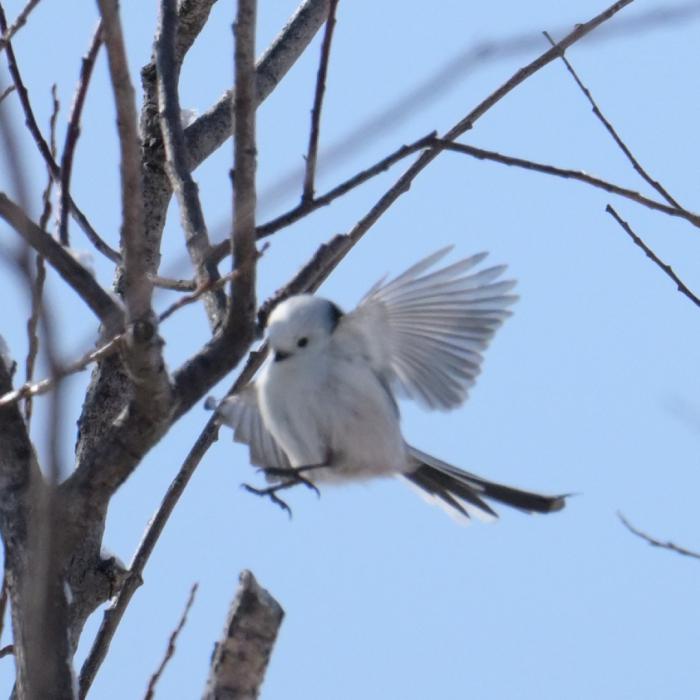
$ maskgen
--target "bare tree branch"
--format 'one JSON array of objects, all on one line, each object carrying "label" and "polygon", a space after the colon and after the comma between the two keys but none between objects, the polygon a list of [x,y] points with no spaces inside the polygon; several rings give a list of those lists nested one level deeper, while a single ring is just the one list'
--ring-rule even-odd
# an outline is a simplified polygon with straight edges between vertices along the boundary
[{"label": "bare tree branch", "polygon": [[678,290],[697,306],[700,306],[700,298],[693,293],[677,275],[674,271],[671,266],[663,262],[644,242],[632,229],[627,222],[623,220],[609,203],[605,209],[619,224],[630,237],[637,246],[641,248],[650,259],[675,283]]},{"label": "bare tree branch", "polygon": [[151,678],[148,685],[144,700],[152,700],[155,692],[155,688],[167,665],[175,653],[177,639],[186,623],[188,614],[193,604],[199,586],[196,582],[191,588],[185,608],[177,625],[171,634],[168,643],[165,654],[158,668]]},{"label": "bare tree branch", "polygon": [[16,90],[16,88],[14,84],[13,84],[4,89],[0,95],[0,103],[2,103],[10,94]]},{"label": "bare tree branch", "polygon": [[[307,47],[328,16],[329,0],[303,0],[292,17],[258,62],[256,69],[256,105],[260,104],[267,98]],[[190,125],[185,131],[190,159],[190,168],[193,170],[222,145],[226,142],[233,132],[232,114],[230,106],[233,96],[230,90],[213,106]]]},{"label": "bare tree branch", "polygon": [[700,553],[679,546],[669,541],[662,541],[657,539],[638,529],[631,525],[621,512],[617,512],[618,517],[624,526],[631,532],[645,541],[652,546],[669,550],[681,555],[696,559],[700,559]]},{"label": "bare tree branch", "polygon": [[[52,564],[59,553],[46,539],[47,529],[52,528],[51,511],[44,508],[46,489],[26,427],[17,405],[0,408],[0,481],[0,490],[9,496],[0,500],[0,529],[5,547],[5,573],[11,605],[17,673],[17,693],[20,698],[69,697],[71,692],[70,645],[66,629],[67,609],[60,576],[46,576],[47,571],[55,574],[57,570]],[[11,389],[11,369],[0,356],[0,392],[5,393]],[[47,552],[52,560],[47,561]]]},{"label": "bare tree branch", "polygon": [[[435,132],[425,136],[411,144],[402,146],[369,168],[362,171],[320,196],[316,197],[311,201],[299,204],[295,207],[281,215],[261,225],[256,227],[256,236],[258,240],[266,237],[292,224],[318,209],[328,205],[335,200],[379,174],[386,171],[395,164],[404,158],[416,152],[434,145],[435,141]],[[212,247],[211,256],[218,262],[231,252],[230,240],[226,240]]]},{"label": "bare tree branch", "polygon": [[61,379],[81,371],[93,363],[116,352],[124,338],[124,334],[120,333],[90,352],[86,353],[77,360],[60,367],[56,374],[35,383],[28,381],[20,387],[0,396],[0,407],[12,404],[18,401],[47,393],[54,388]]},{"label": "bare tree branch", "polygon": [[[54,180],[60,181],[60,168],[53,157],[49,146],[41,133],[32,109],[28,93],[21,76],[11,43],[9,41],[6,46],[8,66],[20,103],[25,115],[25,122],[32,137]],[[73,215],[76,221],[93,243],[102,240],[78,206],[71,198],[69,203]],[[6,31],[7,27],[5,15],[0,2],[0,31]]]},{"label": "bare tree branch", "polygon": [[592,186],[623,197],[649,208],[671,216],[685,219],[695,226],[700,228],[700,215],[678,207],[665,204],[649,198],[636,191],[628,189],[581,171],[562,168],[481,149],[470,145],[442,139],[436,139],[435,143],[438,147],[484,160],[489,160],[503,164],[559,177],[581,181]]},{"label": "bare tree branch", "polygon": [[[32,285],[30,316],[27,323],[28,348],[25,366],[25,383],[32,383],[35,365],[39,350],[39,340],[38,331],[43,305],[43,294],[46,275],[45,261],[41,255],[37,255],[35,261],[35,273]],[[49,172],[42,198],[43,210],[39,222],[39,228],[46,230],[52,210],[51,195],[54,181]],[[50,120],[50,144],[52,155],[56,154],[56,124],[60,106],[56,92],[55,83],[52,87],[53,108]],[[31,426],[32,408],[32,402],[31,397],[27,397],[24,407],[25,418],[27,425]],[[31,272],[27,277],[31,279]],[[27,254],[29,251],[29,246],[27,246]]]},{"label": "bare tree branch", "polygon": [[[82,59],[80,76],[69,118],[61,160],[60,169],[59,228],[59,240],[64,245],[68,245],[69,241],[68,228],[68,217],[70,210],[70,183],[75,150],[80,133],[80,123],[84,104],[98,52],[102,44],[101,21],[94,32],[88,52]],[[97,250],[114,262],[120,262],[119,254],[98,238],[97,242],[92,240]]]},{"label": "bare tree branch", "polygon": [[336,23],[336,13],[338,0],[330,0],[329,12],[321,49],[321,54],[316,84],[313,107],[311,114],[311,124],[303,189],[301,200],[302,204],[310,202],[314,199],[314,186],[318,149],[318,145],[322,104],[325,90],[330,51],[334,28]]},{"label": "bare tree branch", "polygon": [[222,639],[217,643],[212,659],[210,672],[203,700],[250,700],[258,697],[259,692],[284,613],[278,602],[264,589],[259,585],[250,571],[243,571],[240,576],[240,584],[230,609]]},{"label": "bare tree branch", "polygon": [[[162,0],[160,26],[155,47],[158,78],[158,95],[161,129],[166,155],[166,171],[178,201],[182,225],[186,235],[186,244],[191,259],[195,267],[195,278],[198,286],[203,287],[217,281],[220,276],[216,265],[209,257],[210,245],[204,216],[198,194],[198,189],[187,166],[186,148],[181,120],[181,111],[178,94],[179,73],[175,51],[177,16],[175,0]],[[212,329],[216,329],[222,322],[226,311],[227,301],[223,290],[219,289],[204,296],[205,306]]]},{"label": "bare tree branch", "polygon": [[150,316],[152,284],[144,267],[143,249],[144,231],[143,197],[140,185],[141,176],[139,154],[140,145],[135,106],[135,97],[130,77],[117,0],[98,0],[109,67],[117,114],[117,123],[120,147],[122,191],[122,219],[121,243],[126,282],[124,292],[128,321],[132,322]]},{"label": "bare tree branch", "polygon": [[[125,339],[125,333],[119,333],[94,349],[89,351],[73,362],[62,365],[55,369],[55,373],[51,376],[34,383],[27,381],[21,386],[14,390],[0,396],[0,407],[39,395],[45,394],[54,388],[58,382],[66,377],[84,370],[90,365],[112,355],[119,350],[121,344]],[[168,307],[158,315],[159,323],[166,320],[177,311],[184,307],[197,301],[205,294],[210,292],[215,287],[221,288],[234,277],[235,272],[231,272],[208,286],[199,288],[192,293],[182,297]]]},{"label": "bare tree branch", "polygon": [[[579,88],[591,105],[594,114],[604,126],[620,149],[630,162],[637,173],[650,185],[671,205],[680,209],[680,205],[675,200],[660,183],[652,178],[641,165],[621,138],[610,122],[603,114],[589,90],[580,79],[573,67],[562,50],[561,58],[570,74],[573,78]],[[549,34],[545,30],[544,35],[553,47],[555,43]]]},{"label": "bare tree branch", "polygon": [[162,277],[155,275],[157,276],[153,276],[154,286],[163,289],[182,292],[191,292],[197,289],[197,284],[194,280],[188,279],[174,279]]},{"label": "bare tree branch", "polygon": [[28,0],[27,4],[24,7],[13,24],[9,28],[5,26],[2,30],[3,34],[0,38],[0,52],[2,52],[8,45],[13,36],[26,24],[28,17],[31,12],[38,4],[40,0]]},{"label": "bare tree branch", "polygon": [[116,106],[121,160],[122,213],[121,245],[123,264],[123,292],[126,308],[127,323],[130,330],[127,341],[127,364],[134,387],[133,400],[149,419],[157,422],[165,419],[170,407],[170,386],[162,355],[162,342],[157,332],[157,323],[151,306],[153,286],[148,263],[140,154],[140,139],[138,129],[134,91],[131,83],[117,0],[97,0],[102,17],[103,34]]},{"label": "bare tree branch", "polygon": [[237,342],[247,345],[254,339],[256,300],[255,292],[257,255],[255,229],[256,203],[256,171],[257,161],[255,120],[257,107],[256,94],[255,43],[256,19],[256,0],[239,0],[234,30],[235,40],[235,80],[236,88],[232,105],[234,127],[233,222],[231,244],[234,255],[233,269],[237,272],[231,282],[231,302],[225,330],[228,334],[235,333]]},{"label": "bare tree branch", "polygon": [[4,193],[0,193],[0,216],[8,223],[40,254],[56,269],[59,274],[81,298],[105,326],[113,332],[121,329],[123,322],[123,312],[115,300],[98,284],[90,273],[78,262],[56,241],[27,217],[19,206],[10,200]]}]

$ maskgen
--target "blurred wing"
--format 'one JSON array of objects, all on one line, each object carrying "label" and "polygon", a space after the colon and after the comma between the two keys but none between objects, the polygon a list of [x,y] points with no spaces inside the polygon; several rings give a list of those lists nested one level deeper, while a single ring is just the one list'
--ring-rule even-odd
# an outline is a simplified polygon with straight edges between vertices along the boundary
[{"label": "blurred wing", "polygon": [[233,437],[234,441],[248,445],[251,464],[265,468],[291,468],[289,460],[266,427],[259,409],[255,385],[250,385],[241,392],[225,399],[218,404],[216,412],[220,422],[229,426],[233,429]]},{"label": "blurred wing", "polygon": [[431,272],[426,272],[450,251],[449,247],[434,253],[416,264],[394,280],[384,284],[382,280],[369,291],[356,310],[344,317],[340,323],[348,330],[362,335],[375,371],[397,391],[420,402],[430,408],[451,409],[463,403],[481,368],[482,354],[497,329],[510,314],[507,308],[519,298],[509,294],[516,281],[498,281],[506,266],[491,267],[477,272],[472,271],[488,254],[482,253]]}]

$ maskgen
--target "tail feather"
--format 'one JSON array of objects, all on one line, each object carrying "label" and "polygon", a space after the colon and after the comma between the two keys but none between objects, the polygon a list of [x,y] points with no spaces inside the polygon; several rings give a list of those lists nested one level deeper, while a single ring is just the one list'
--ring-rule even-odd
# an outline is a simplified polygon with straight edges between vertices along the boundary
[{"label": "tail feather", "polygon": [[490,499],[529,513],[547,513],[561,510],[565,505],[565,495],[551,496],[525,491],[483,479],[473,474],[461,470],[414,448],[409,446],[409,453],[417,468],[402,475],[411,483],[418,487],[432,498],[436,499],[452,513],[467,519],[474,516],[490,520],[498,516],[483,499]]}]

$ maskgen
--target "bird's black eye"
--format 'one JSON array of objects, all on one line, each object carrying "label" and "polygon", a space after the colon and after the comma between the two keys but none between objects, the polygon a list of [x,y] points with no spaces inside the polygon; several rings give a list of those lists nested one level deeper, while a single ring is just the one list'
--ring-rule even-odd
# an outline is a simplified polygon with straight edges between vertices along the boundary
[{"label": "bird's black eye", "polygon": [[305,347],[308,343],[308,338],[306,337],[302,337],[297,341],[297,345],[300,349],[301,348]]}]

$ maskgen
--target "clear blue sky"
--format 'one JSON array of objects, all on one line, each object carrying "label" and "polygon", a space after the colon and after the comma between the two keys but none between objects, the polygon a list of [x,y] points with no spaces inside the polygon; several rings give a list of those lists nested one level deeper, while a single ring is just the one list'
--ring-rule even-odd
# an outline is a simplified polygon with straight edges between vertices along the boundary
[{"label": "clear blue sky", "polygon": [[[414,445],[484,476],[536,490],[579,493],[560,514],[532,518],[503,508],[497,524],[461,527],[394,480],[323,491],[320,501],[304,489],[289,495],[295,518],[242,491],[240,482],[257,480],[242,449],[225,433],[206,457],[162,537],[91,694],[99,699],[141,698],[195,580],[201,587],[175,655],[159,685],[158,697],[176,700],[199,696],[241,569],[250,568],[287,611],[262,694],[264,700],[473,698],[604,699],[694,698],[700,695],[697,667],[700,563],[649,547],[621,527],[616,510],[658,537],[699,549],[697,495],[700,490],[700,382],[697,371],[700,312],[645,258],[604,210],[609,201],[693,288],[700,291],[700,238],[691,226],[576,184],[447,153],[431,165],[338,269],[321,291],[348,309],[384,272],[396,273],[429,252],[452,242],[461,256],[489,249],[493,263],[508,262],[522,299],[487,353],[483,373],[468,403],[456,412],[430,414],[408,404],[402,407],[405,433]],[[320,138],[329,147],[435,74],[461,51],[483,41],[564,29],[603,10],[602,0],[481,3],[341,2]],[[698,193],[698,33],[700,14],[681,23],[585,43],[572,49],[570,59],[641,162],[691,209]],[[531,78],[480,120],[466,140],[483,147],[595,173],[647,192],[600,125],[560,62]],[[470,67],[445,90],[402,112],[387,128],[367,127],[346,156],[327,160],[318,184],[320,192],[432,129],[445,130],[546,45]],[[267,196],[302,164],[319,47],[319,38],[259,111],[260,220],[284,210],[297,201],[298,187]],[[50,83],[58,82],[64,125],[82,55],[97,17],[94,4],[67,12],[63,3],[43,0],[15,44],[42,126],[48,120]],[[114,111],[102,55],[88,100],[76,162],[74,196],[103,235],[115,246],[120,222]],[[151,454],[113,501],[104,543],[127,563],[152,512],[209,415],[198,405]],[[401,166],[274,238],[259,267],[261,300],[284,283],[323,240],[352,226],[403,170]],[[182,72],[182,104],[203,111],[231,84],[233,3],[220,2]],[[196,172],[212,237],[223,238],[230,217],[229,144]],[[88,347],[94,320],[53,278],[50,289],[60,313],[63,352],[69,359]],[[134,80],[149,56],[158,4],[125,1],[123,10]],[[167,361],[173,369],[205,340],[207,327],[201,308],[182,312],[164,327]],[[2,333],[19,359],[24,356],[26,305],[4,270]],[[294,0],[260,4],[259,50],[263,50],[296,6]],[[163,273],[187,276],[177,212],[173,207],[165,238]],[[72,380],[64,449],[68,468],[85,373]],[[27,134],[20,132],[37,203],[45,178]],[[634,2],[609,28],[670,1]],[[11,658],[0,660],[0,694],[9,690]],[[98,622],[95,616],[84,631],[81,660]],[[108,286],[112,269],[98,258],[98,278]],[[25,2],[9,0],[5,10],[13,18]],[[0,244],[15,240],[7,226],[0,226]],[[74,247],[89,247],[74,226]],[[170,303],[172,293],[159,293],[159,309]],[[41,419],[33,430],[41,447]]]}]

